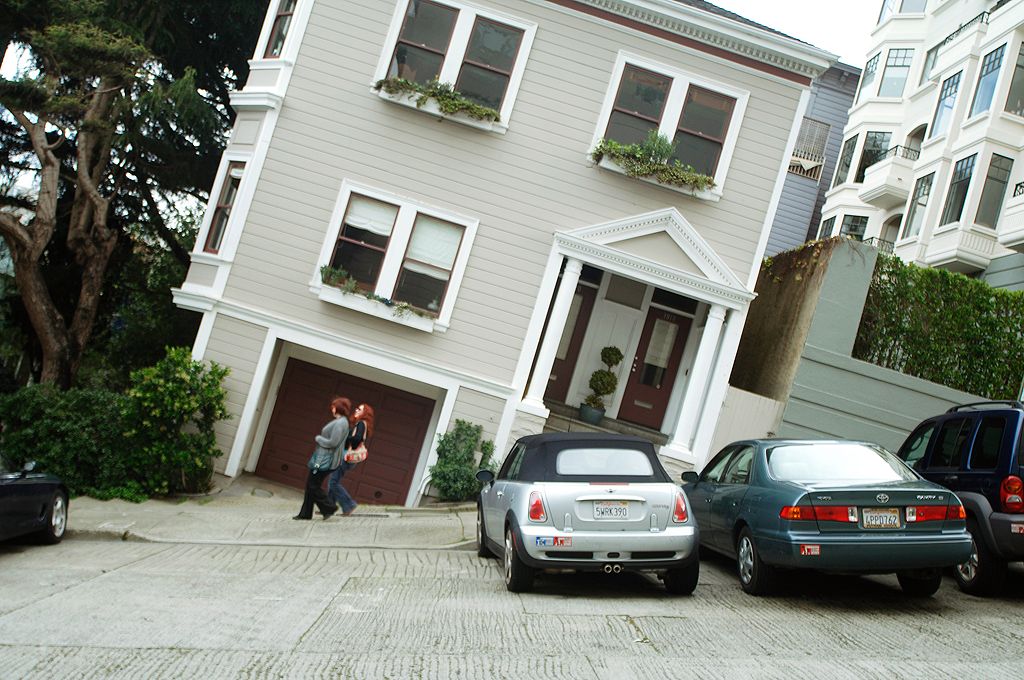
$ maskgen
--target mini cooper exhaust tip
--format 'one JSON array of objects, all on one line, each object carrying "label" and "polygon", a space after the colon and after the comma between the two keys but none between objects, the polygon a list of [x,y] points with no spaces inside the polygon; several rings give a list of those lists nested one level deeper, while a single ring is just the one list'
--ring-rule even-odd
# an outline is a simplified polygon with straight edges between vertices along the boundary
[{"label": "mini cooper exhaust tip", "polygon": [[617,564],[604,564],[603,569],[604,573],[609,574],[613,573],[617,574],[621,573],[622,569],[621,565]]}]

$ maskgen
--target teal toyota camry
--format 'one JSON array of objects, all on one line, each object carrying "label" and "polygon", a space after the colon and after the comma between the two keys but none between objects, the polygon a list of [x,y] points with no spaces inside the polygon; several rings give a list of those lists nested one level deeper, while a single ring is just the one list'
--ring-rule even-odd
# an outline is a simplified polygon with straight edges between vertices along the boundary
[{"label": "teal toyota camry", "polygon": [[764,439],[734,442],[717,454],[699,475],[691,471],[683,473],[684,487],[700,529],[700,546],[736,559],[742,590],[755,595],[769,593],[780,569],[812,569],[826,572],[865,574],[895,573],[905,594],[930,597],[941,585],[941,569],[962,563],[971,555],[971,538],[965,527],[965,511],[958,497],[947,489],[927,481],[887,450],[868,442]]}]

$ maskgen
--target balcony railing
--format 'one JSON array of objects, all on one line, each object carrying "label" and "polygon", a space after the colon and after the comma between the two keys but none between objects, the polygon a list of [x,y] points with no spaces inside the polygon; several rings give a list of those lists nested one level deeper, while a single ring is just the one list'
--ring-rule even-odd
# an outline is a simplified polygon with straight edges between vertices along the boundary
[{"label": "balcony railing", "polygon": [[825,158],[823,154],[801,149],[794,148],[789,165],[789,172],[801,176],[817,181],[819,181]]},{"label": "balcony railing", "polygon": [[985,11],[978,15],[963,24],[960,25],[959,28],[947,36],[937,47],[940,48],[951,42],[969,28],[979,23],[984,24],[988,24],[989,12]]},{"label": "balcony railing", "polygon": [[920,156],[920,150],[902,146],[895,146],[882,153],[875,162],[878,162],[888,158],[899,157],[914,161],[918,160]]},{"label": "balcony railing", "polygon": [[1024,181],[1023,181],[1016,184],[1013,193],[1013,197],[1018,197],[1024,194]]},{"label": "balcony railing", "polygon": [[877,237],[874,237],[863,240],[864,243],[873,247],[883,253],[889,254],[893,254],[895,245],[894,242],[888,241]]}]

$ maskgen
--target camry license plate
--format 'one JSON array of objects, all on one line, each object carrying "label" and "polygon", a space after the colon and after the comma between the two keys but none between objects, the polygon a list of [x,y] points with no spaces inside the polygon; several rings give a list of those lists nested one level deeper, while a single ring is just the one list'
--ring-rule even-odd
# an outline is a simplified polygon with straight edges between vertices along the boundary
[{"label": "camry license plate", "polygon": [[867,529],[896,529],[900,527],[900,514],[898,508],[864,508],[862,511],[863,523],[863,527]]},{"label": "camry license plate", "polygon": [[595,519],[608,520],[623,520],[629,518],[629,505],[627,501],[595,501],[593,510]]}]

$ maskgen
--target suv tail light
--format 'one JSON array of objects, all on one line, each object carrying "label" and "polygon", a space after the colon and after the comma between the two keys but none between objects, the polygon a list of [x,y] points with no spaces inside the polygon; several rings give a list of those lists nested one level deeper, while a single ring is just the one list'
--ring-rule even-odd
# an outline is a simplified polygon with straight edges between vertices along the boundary
[{"label": "suv tail light", "polygon": [[1005,478],[1000,485],[1000,500],[1003,512],[1014,513],[1024,512],[1024,483],[1020,477],[1011,475]]},{"label": "suv tail light", "polygon": [[673,513],[673,521],[677,523],[685,523],[688,518],[688,514],[685,502],[682,493],[677,492]]},{"label": "suv tail light", "polygon": [[529,504],[529,520],[536,522],[541,522],[546,521],[546,514],[542,498],[540,492],[534,491],[530,493]]}]

